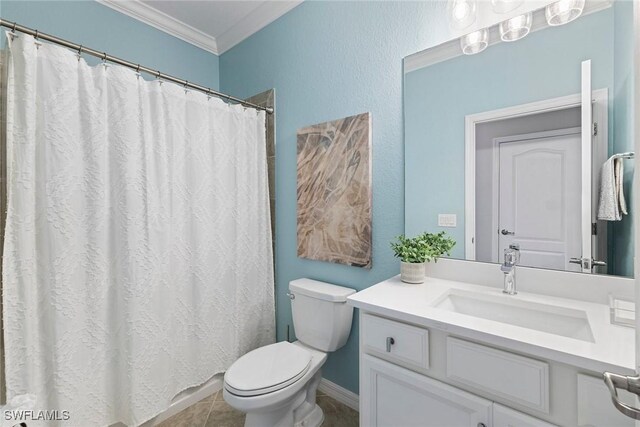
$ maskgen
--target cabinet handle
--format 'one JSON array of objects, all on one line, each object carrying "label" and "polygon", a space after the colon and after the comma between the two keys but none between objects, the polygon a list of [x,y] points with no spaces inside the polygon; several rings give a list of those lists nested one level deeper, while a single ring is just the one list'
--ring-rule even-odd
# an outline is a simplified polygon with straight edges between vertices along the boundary
[{"label": "cabinet handle", "polygon": [[386,351],[389,352],[391,351],[391,346],[396,343],[395,342],[394,338],[390,337],[387,337],[386,340]]},{"label": "cabinet handle", "polygon": [[477,425],[477,427],[486,427],[485,423],[481,422],[480,421]]},{"label": "cabinet handle", "polygon": [[639,395],[640,391],[640,376],[624,376],[608,372],[604,372],[603,374],[605,382],[610,392],[613,405],[621,412],[632,419],[640,420],[640,410],[623,402],[619,399],[617,390],[618,388],[626,390],[634,394]]}]

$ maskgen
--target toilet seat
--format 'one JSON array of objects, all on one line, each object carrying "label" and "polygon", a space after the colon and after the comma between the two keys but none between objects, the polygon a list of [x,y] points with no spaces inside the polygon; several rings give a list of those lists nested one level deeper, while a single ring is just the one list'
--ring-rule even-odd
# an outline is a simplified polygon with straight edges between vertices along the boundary
[{"label": "toilet seat", "polygon": [[259,348],[248,353],[241,357],[229,368],[224,377],[225,387],[230,393],[239,396],[255,396],[270,393],[284,388],[294,383],[304,376],[310,367],[312,356],[310,352],[300,346],[284,341]]}]

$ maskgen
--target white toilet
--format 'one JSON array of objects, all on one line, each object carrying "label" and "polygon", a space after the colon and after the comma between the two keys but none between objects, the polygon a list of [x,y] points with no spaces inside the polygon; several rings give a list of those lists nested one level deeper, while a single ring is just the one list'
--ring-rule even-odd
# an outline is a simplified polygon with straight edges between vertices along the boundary
[{"label": "white toilet", "polygon": [[247,414],[245,427],[289,427],[294,426],[315,427],[320,425],[325,417],[316,402],[316,391],[321,378],[320,369],[326,360],[328,353],[343,347],[348,338],[352,322],[353,308],[346,303],[347,296],[353,294],[356,290],[304,278],[290,282],[289,287],[294,327],[298,341],[291,343],[285,341],[265,346],[252,351],[239,358],[227,371],[224,377],[224,399],[231,406]]}]

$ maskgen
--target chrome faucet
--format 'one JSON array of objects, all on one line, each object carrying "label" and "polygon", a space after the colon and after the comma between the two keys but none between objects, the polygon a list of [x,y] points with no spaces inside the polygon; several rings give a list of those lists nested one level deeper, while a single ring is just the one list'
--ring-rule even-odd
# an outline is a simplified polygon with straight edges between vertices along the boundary
[{"label": "chrome faucet", "polygon": [[516,279],[515,275],[516,271],[516,267],[520,260],[520,247],[516,244],[511,244],[508,249],[504,249],[504,261],[501,266],[501,270],[504,274],[504,287],[503,292],[509,295],[513,295],[517,294],[516,287]]}]

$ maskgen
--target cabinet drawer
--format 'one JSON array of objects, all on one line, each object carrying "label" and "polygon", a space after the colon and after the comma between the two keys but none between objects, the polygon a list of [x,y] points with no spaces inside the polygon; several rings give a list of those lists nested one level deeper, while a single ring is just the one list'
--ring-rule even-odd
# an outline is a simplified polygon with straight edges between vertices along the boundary
[{"label": "cabinet drawer", "polygon": [[426,329],[367,314],[361,314],[361,329],[363,352],[375,355],[384,359],[395,362],[401,365],[419,370],[425,370],[429,368],[429,333]]},{"label": "cabinet drawer", "polygon": [[549,368],[547,363],[451,337],[447,337],[447,361],[446,376],[452,380],[498,396],[508,401],[545,413],[549,413]]}]

